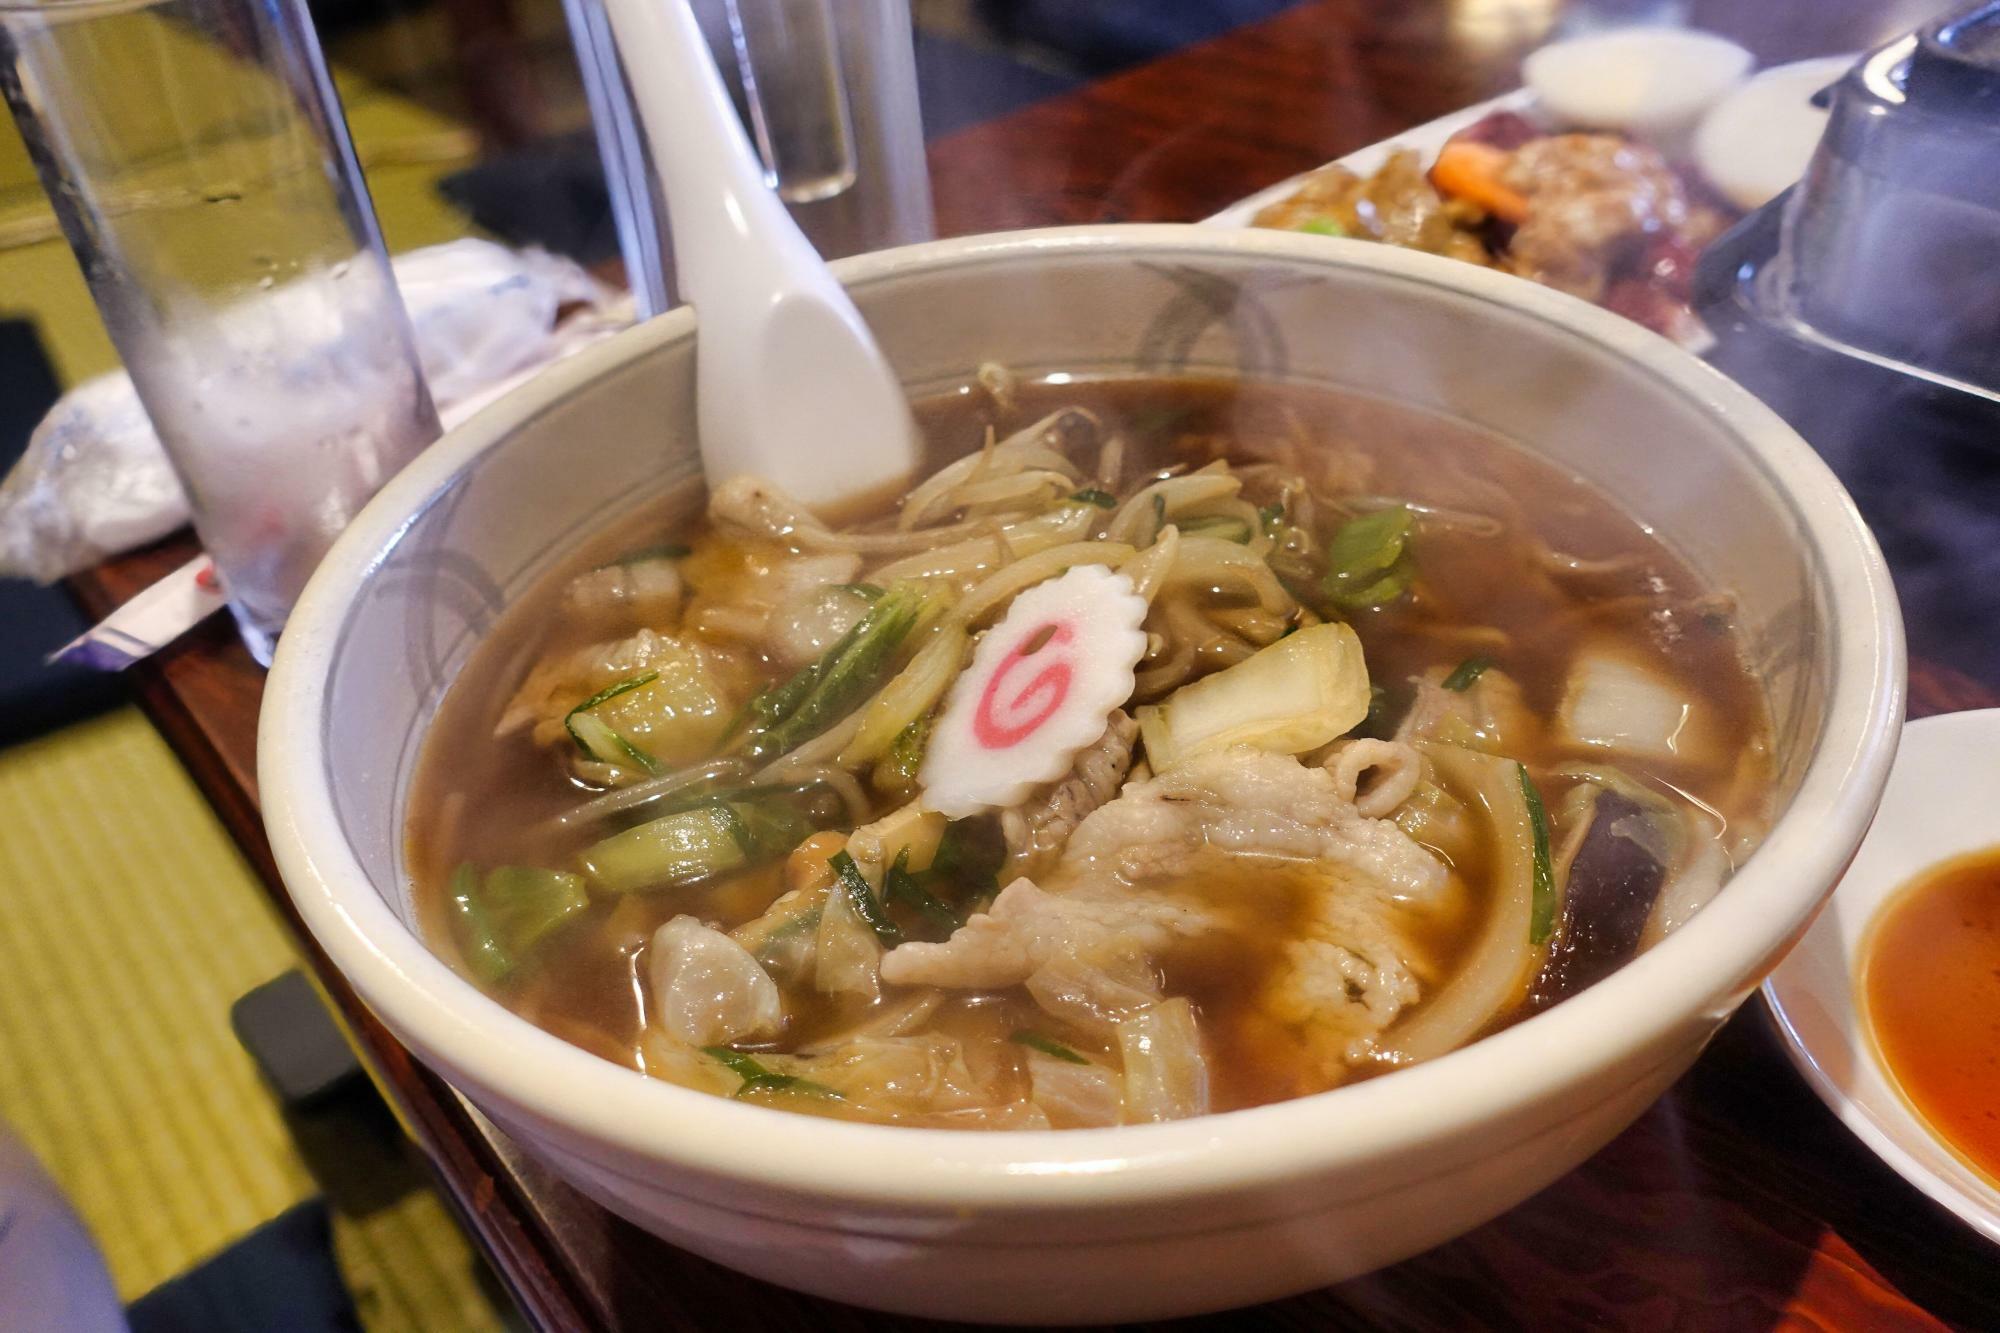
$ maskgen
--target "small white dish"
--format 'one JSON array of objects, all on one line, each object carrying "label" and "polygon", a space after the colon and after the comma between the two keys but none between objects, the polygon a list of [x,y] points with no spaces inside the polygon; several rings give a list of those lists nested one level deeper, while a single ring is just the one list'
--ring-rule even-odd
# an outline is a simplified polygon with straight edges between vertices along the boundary
[{"label": "small white dish", "polygon": [[1523,81],[1557,120],[1583,128],[1625,131],[1656,143],[1673,142],[1690,131],[1703,114],[1747,76],[1754,62],[1750,51],[1713,33],[1674,28],[1634,27],[1596,33],[1550,44],[1530,53],[1522,63]]},{"label": "small white dish", "polygon": [[1815,1091],[1851,1131],[1905,1179],[1990,1239],[2000,1243],[2000,1192],[1937,1137],[1898,1090],[1863,1022],[1855,986],[1856,966],[1877,912],[1896,892],[1942,861],[2000,843],[2000,768],[1991,759],[2000,744],[2000,708],[1931,717],[1907,724],[1876,821],[1842,881],[1813,925],[1763,988],[1795,1063]]},{"label": "small white dish", "polygon": [[1761,206],[1801,179],[1819,143],[1829,114],[1826,108],[1814,105],[1813,97],[1848,71],[1858,57],[1843,55],[1801,61],[1761,71],[1727,95],[1706,113],[1693,136],[1694,159],[1707,180],[1735,206],[1748,212]]}]

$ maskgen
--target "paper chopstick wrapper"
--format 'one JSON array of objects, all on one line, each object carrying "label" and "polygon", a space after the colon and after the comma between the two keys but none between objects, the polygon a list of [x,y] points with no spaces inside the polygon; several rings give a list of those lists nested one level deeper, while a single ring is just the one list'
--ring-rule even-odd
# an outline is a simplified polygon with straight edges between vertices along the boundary
[{"label": "paper chopstick wrapper", "polygon": [[118,671],[154,653],[200,621],[227,605],[211,560],[202,554],[131,598],[100,623],[49,656],[49,663],[68,662],[106,671]]}]

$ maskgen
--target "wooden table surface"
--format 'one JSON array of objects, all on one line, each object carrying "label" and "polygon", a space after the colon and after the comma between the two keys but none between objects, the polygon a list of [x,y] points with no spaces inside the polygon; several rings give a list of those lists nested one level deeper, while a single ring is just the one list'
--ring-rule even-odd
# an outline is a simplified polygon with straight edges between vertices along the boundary
[{"label": "wooden table surface", "polygon": [[[1230,1327],[1976,1328],[2000,1325],[2000,1272],[1990,1246],[1898,1179],[1845,1132],[1789,1068],[1761,1002],[1752,1001],[1723,1031],[1696,1065],[1645,1117],[1587,1163],[1534,1199],[1456,1242],[1361,1280],[1232,1316]],[[1323,0],[935,143],[932,158],[940,234],[1103,220],[1193,220],[1282,177],[1514,85],[1520,54],[1548,37],[1563,7],[1529,0]],[[679,1328],[787,1329],[916,1326],[767,1287],[667,1247],[597,1208],[516,1152],[376,1024],[300,931],[301,941],[372,1073],[434,1165],[440,1182],[535,1326],[546,1329]],[[258,814],[253,749],[263,676],[219,618],[131,673],[144,706],[187,764],[286,912]],[[1767,62],[1863,47],[1925,19],[1935,6],[1890,0],[1696,1],[1690,21],[1735,35]],[[89,610],[101,614],[189,557],[192,543],[179,537],[81,576],[72,585]],[[1994,705],[1994,686],[1920,658],[1912,666],[1912,714]]]}]

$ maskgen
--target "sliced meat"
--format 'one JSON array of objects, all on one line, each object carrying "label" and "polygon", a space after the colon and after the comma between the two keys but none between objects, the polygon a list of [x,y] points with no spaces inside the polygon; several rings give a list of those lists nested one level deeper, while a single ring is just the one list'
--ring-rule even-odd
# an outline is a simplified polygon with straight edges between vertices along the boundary
[{"label": "sliced meat", "polygon": [[1361,816],[1330,772],[1303,766],[1295,759],[1239,747],[1194,757],[1145,782],[1129,785],[1119,797],[1085,819],[1071,838],[1061,866],[1064,872],[1095,870],[1132,885],[1187,872],[1205,849],[1299,861],[1322,861],[1357,869],[1398,897],[1423,898],[1435,893],[1446,881],[1445,867],[1388,821]]},{"label": "sliced meat", "polygon": [[1286,966],[1275,975],[1262,998],[1265,1012],[1292,1030],[1323,1075],[1337,1076],[1342,1067],[1364,1063],[1372,1052],[1374,1039],[1420,998],[1420,988],[1405,959],[1403,940],[1376,892],[1345,871],[1316,902],[1309,937],[1288,943],[1284,952]]},{"label": "sliced meat", "polygon": [[[1220,857],[1268,856],[1280,893],[1298,893],[1292,932],[1257,1002],[1266,1016],[1330,1077],[1371,1058],[1375,1039],[1419,998],[1403,912],[1435,900],[1449,878],[1445,866],[1386,819],[1366,817],[1354,805],[1361,772],[1402,761],[1405,748],[1375,741],[1329,771],[1287,757],[1240,749],[1196,757],[1135,784],[1082,820],[1043,888],[1024,878],[1009,885],[990,908],[940,944],[905,944],[883,958],[884,981],[983,990],[1023,983],[1043,1009],[1070,1029],[1121,1043],[1133,1021],[1162,1007],[1159,963],[1171,980],[1174,949],[1197,936],[1227,933],[1262,943],[1275,927],[1268,894],[1226,895],[1231,876],[1211,874]],[[1182,1113],[1199,1080],[1178,1074],[1162,1083],[1162,1116]]]},{"label": "sliced meat", "polygon": [[1397,742],[1363,738],[1336,742],[1328,748],[1322,767],[1332,774],[1342,798],[1353,802],[1358,812],[1368,818],[1385,818],[1413,794],[1422,776],[1422,759],[1413,747]]},{"label": "sliced meat", "polygon": [[1047,893],[1025,878],[1005,887],[986,912],[977,914],[943,943],[905,943],[882,958],[881,975],[886,982],[990,990],[1022,983],[1043,966],[1061,956],[1158,955],[1176,940],[1214,927],[1216,918],[1195,905],[1165,897],[1137,894],[1110,896]]},{"label": "sliced meat", "polygon": [[1569,134],[1537,138],[1516,149],[1503,173],[1503,183],[1528,198],[1529,211],[1508,245],[1508,265],[1520,275],[1595,302],[1603,297],[1611,268],[1650,235],[1676,230],[1686,224],[1690,213],[1684,187],[1656,150],[1611,135]]},{"label": "sliced meat", "polygon": [[1080,822],[1115,796],[1131,767],[1132,753],[1138,730],[1136,721],[1122,710],[1113,711],[1103,735],[1094,744],[1079,752],[1069,775],[1035,793],[1026,802],[1001,814],[1001,828],[1009,852],[1003,874],[1034,877],[1055,862]]}]

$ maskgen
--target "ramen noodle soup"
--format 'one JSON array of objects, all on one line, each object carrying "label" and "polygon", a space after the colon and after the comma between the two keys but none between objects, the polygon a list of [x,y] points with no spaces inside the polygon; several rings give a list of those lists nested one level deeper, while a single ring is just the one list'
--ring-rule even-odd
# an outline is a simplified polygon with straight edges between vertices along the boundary
[{"label": "ramen noodle soup", "polygon": [[514,1013],[605,1058],[676,1084],[796,1112],[916,1126],[1045,1129],[1168,1120],[1311,1094],[1440,1055],[1576,994],[1682,924],[1715,894],[1764,828],[1770,725],[1733,628],[1732,603],[1598,493],[1510,443],[1446,419],[1347,393],[1209,379],[1026,383],[990,366],[973,386],[918,405],[931,456],[908,492],[846,515],[817,516],[755,477],[666,503],[635,533],[611,532],[509,612],[453,685],[424,744],[407,837],[417,909],[433,946]]}]

